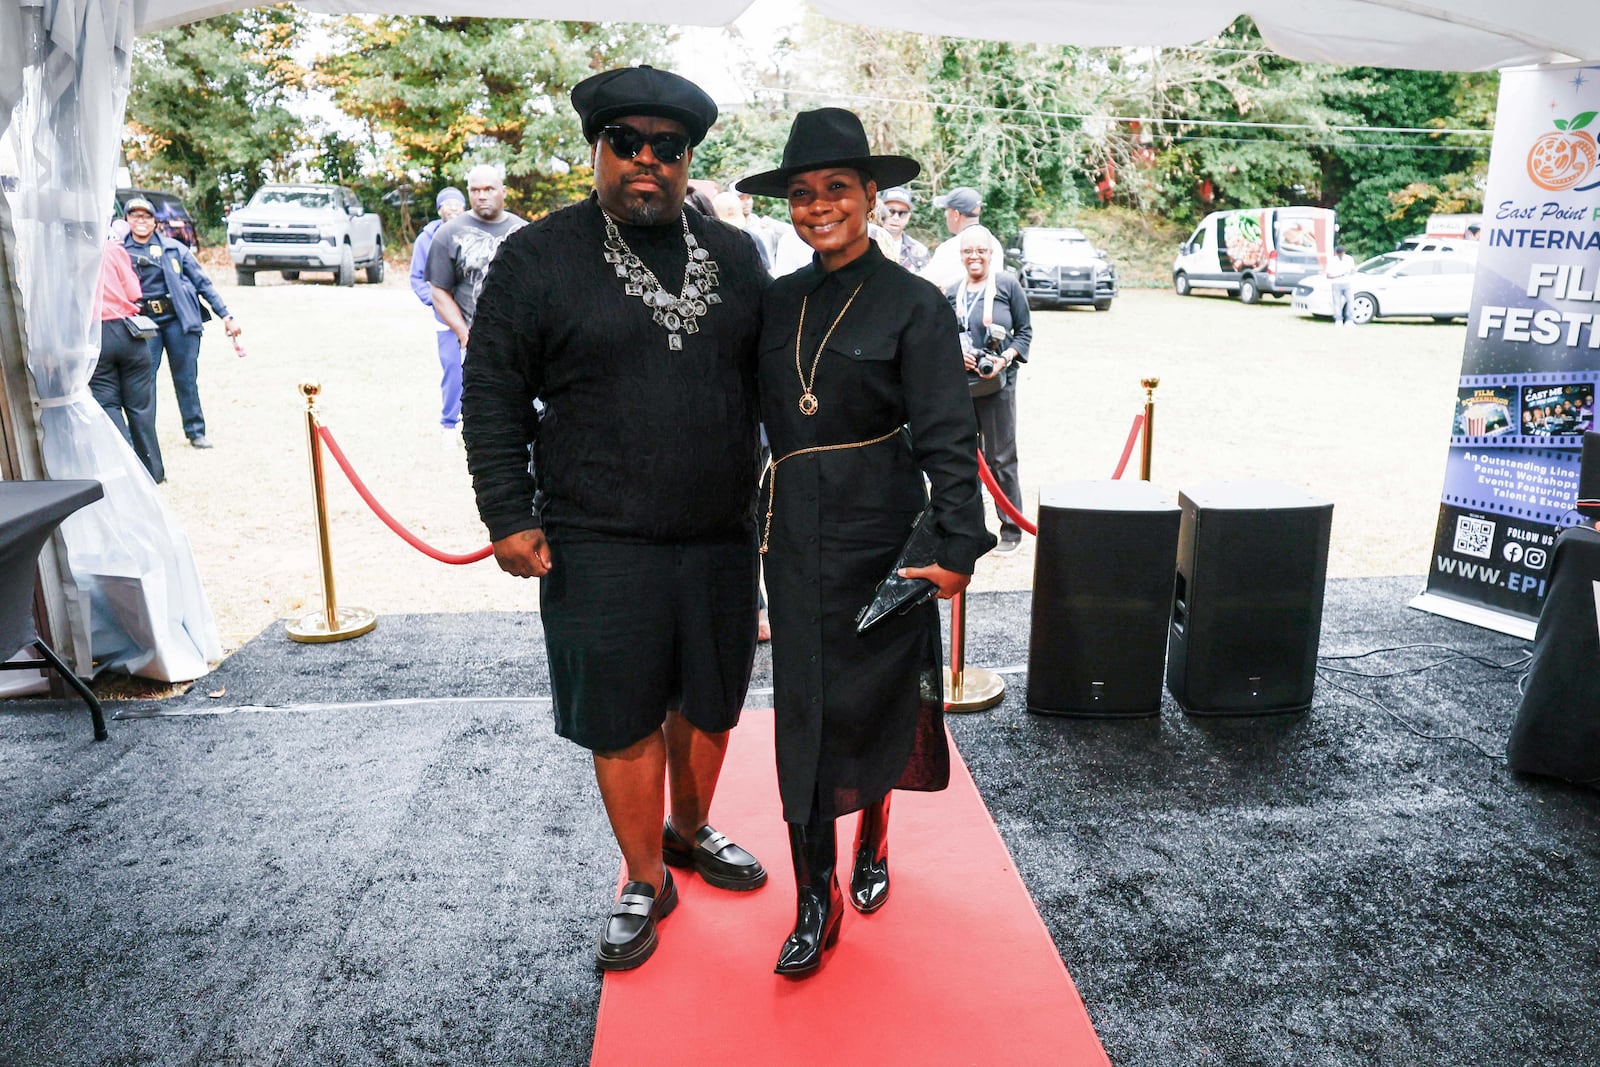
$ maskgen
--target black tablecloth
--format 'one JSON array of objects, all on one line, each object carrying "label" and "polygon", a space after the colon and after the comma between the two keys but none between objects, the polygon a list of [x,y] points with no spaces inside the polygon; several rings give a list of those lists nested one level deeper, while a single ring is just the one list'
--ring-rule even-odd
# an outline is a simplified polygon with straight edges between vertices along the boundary
[{"label": "black tablecloth", "polygon": [[1600,532],[1582,526],[1565,531],[1557,540],[1552,558],[1550,585],[1536,629],[1535,645],[1527,685],[1507,743],[1508,763],[1514,770],[1552,776],[1587,784],[1600,784],[1600,691],[1594,685],[1600,663],[1600,581]]},{"label": "black tablecloth", "polygon": [[36,565],[40,550],[61,521],[80,508],[104,496],[100,482],[92,480],[63,480],[59,481],[0,481],[0,662],[10,658],[36,638],[32,609]]}]

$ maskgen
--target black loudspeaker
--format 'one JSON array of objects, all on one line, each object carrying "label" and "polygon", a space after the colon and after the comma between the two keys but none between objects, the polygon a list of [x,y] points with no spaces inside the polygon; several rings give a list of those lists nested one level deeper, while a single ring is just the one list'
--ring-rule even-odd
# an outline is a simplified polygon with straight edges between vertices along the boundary
[{"label": "black loudspeaker", "polygon": [[1027,707],[1033,712],[1086,716],[1152,715],[1159,713],[1168,616],[1174,580],[1174,562],[1179,530],[1179,508],[1169,495],[1143,481],[1066,482],[1040,491],[1027,684]]},{"label": "black loudspeaker", "polygon": [[1205,483],[1180,493],[1181,520],[1177,553],[1177,572],[1169,629],[1167,684],[1177,702],[1190,713],[1240,715],[1302,711],[1310,706],[1313,692],[1333,505],[1279,482],[1240,482]]}]

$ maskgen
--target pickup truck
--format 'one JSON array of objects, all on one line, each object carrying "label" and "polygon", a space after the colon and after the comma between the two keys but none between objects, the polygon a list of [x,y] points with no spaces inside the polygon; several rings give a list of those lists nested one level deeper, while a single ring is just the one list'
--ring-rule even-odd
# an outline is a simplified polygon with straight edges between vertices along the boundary
[{"label": "pickup truck", "polygon": [[268,184],[260,187],[247,204],[234,210],[227,219],[228,250],[240,286],[254,286],[257,271],[278,269],[286,280],[297,280],[303,271],[332,271],[339,286],[353,286],[357,268],[364,268],[368,283],[380,283],[384,275],[384,240],[378,215],[368,214],[351,189],[333,185],[309,184]]}]

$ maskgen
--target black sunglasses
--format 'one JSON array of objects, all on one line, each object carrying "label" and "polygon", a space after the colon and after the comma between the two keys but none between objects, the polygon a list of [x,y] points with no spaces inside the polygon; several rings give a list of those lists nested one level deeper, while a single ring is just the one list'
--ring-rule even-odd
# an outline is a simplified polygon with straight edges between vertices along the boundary
[{"label": "black sunglasses", "polygon": [[682,159],[689,147],[689,138],[686,134],[663,132],[648,135],[625,125],[606,125],[599,131],[613,152],[622,159],[634,159],[648,143],[656,159],[663,163],[675,163]]}]

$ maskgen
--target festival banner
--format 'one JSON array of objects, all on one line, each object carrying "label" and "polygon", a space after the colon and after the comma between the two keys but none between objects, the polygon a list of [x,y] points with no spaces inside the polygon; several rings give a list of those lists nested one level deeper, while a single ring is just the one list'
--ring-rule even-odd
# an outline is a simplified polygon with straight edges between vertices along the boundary
[{"label": "festival banner", "polygon": [[1575,509],[1582,435],[1593,426],[1595,391],[1600,379],[1600,150],[1600,65],[1573,64],[1502,71],[1475,281],[1435,540],[1426,589],[1412,606],[1530,639],[1547,587],[1554,538],[1562,529],[1586,521]]}]

